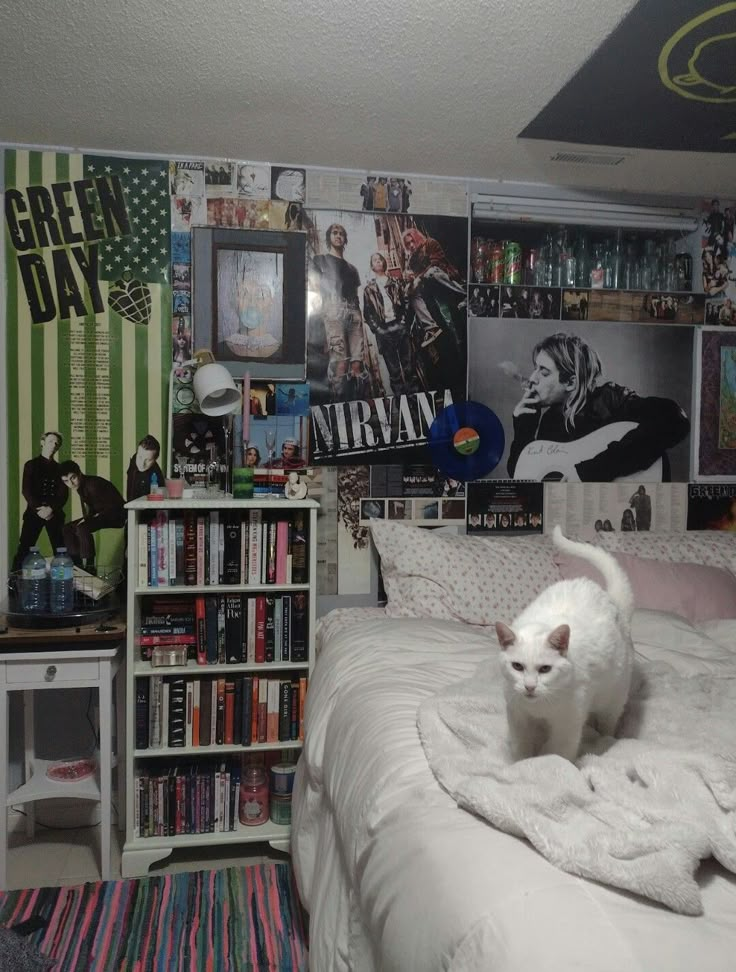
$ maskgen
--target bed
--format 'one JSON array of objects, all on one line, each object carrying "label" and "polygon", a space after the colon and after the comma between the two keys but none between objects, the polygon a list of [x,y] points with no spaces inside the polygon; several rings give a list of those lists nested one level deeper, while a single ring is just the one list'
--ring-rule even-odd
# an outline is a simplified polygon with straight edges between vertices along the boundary
[{"label": "bed", "polygon": [[[300,895],[310,915],[310,967],[316,971],[428,972],[433,969],[502,972],[582,970],[586,972],[723,972],[733,966],[736,949],[736,876],[710,858],[696,872],[703,913],[700,917],[685,916],[638,896],[569,874],[550,863],[526,841],[505,833],[464,809],[441,787],[431,769],[416,726],[419,707],[454,683],[471,678],[497,649],[487,626],[495,615],[511,619],[516,606],[561,573],[548,542],[487,541],[494,547],[473,547],[467,538],[415,537],[406,526],[388,524],[373,532],[383,563],[389,606],[384,610],[351,609],[334,611],[319,623],[317,660],[307,703],[305,747],[294,785],[292,855]],[[634,640],[640,660],[686,676],[715,675],[721,680],[736,679],[736,620],[721,617],[695,621],[658,604],[645,604],[635,611]],[[732,538],[683,536],[633,549],[629,556],[648,554],[672,573],[685,561],[731,569]]]}]

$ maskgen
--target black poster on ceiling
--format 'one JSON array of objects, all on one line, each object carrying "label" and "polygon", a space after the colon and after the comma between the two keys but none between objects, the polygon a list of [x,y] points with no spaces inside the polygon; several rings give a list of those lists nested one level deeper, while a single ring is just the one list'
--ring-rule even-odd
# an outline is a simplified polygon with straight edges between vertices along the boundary
[{"label": "black poster on ceiling", "polygon": [[726,153],[736,151],[736,3],[709,3],[702,0],[641,0],[554,98],[521,133],[519,137],[621,147]]}]

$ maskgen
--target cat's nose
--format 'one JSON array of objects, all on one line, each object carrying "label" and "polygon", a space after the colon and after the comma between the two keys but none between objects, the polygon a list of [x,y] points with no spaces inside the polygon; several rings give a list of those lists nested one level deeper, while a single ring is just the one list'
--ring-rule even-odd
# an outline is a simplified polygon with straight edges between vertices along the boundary
[{"label": "cat's nose", "polygon": [[525,685],[525,690],[527,695],[534,695],[537,686],[533,686]]}]

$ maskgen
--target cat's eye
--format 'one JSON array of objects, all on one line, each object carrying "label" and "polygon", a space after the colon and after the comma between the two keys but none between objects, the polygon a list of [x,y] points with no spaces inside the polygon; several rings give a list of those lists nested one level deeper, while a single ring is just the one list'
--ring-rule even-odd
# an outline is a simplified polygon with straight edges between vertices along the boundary
[{"label": "cat's eye", "polygon": [[523,664],[517,662],[513,662],[512,664],[512,668],[517,671],[522,671],[525,669],[524,668]]},{"label": "cat's eye", "polygon": [[552,666],[548,665],[543,665],[538,668],[538,672],[541,674],[545,674],[551,671]]}]

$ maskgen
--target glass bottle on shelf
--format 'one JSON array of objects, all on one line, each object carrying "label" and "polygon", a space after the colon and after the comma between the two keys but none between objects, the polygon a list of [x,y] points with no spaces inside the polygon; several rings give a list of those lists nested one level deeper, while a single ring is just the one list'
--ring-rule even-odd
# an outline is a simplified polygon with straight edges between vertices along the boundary
[{"label": "glass bottle on shelf", "polygon": [[563,287],[575,287],[576,265],[576,259],[570,238],[568,232],[565,227],[561,227],[559,233],[560,285]]},{"label": "glass bottle on shelf", "polygon": [[644,241],[643,250],[639,265],[640,267],[640,288],[643,290],[649,290],[657,286],[657,266],[656,243],[653,239],[649,238]]},{"label": "glass bottle on shelf", "polygon": [[679,251],[675,256],[676,290],[686,292],[691,291],[692,285],[692,268],[693,270],[692,258],[688,252],[684,251]]},{"label": "glass bottle on shelf", "polygon": [[550,286],[556,287],[560,287],[562,278],[561,269],[566,237],[566,232],[564,227],[560,227],[552,242],[551,279]]},{"label": "glass bottle on shelf", "polygon": [[671,238],[666,241],[665,252],[664,279],[664,289],[668,291],[673,291],[677,289],[676,255],[675,250],[675,240]]},{"label": "glass bottle on shelf", "polygon": [[604,246],[600,242],[593,245],[593,251],[590,275],[590,287],[597,289],[603,288],[605,283],[605,257]]},{"label": "glass bottle on shelf", "polygon": [[488,266],[488,245],[487,240],[483,237],[474,237],[471,243],[471,265],[475,282],[482,283],[487,282]]},{"label": "glass bottle on shelf", "polygon": [[575,251],[576,262],[575,269],[575,286],[582,288],[590,287],[591,258],[589,242],[587,234],[583,232],[579,232],[577,236]]},{"label": "glass bottle on shelf", "polygon": [[206,488],[208,492],[220,492],[220,462],[217,453],[215,444],[211,443],[207,446],[208,455],[206,469]]},{"label": "glass bottle on shelf", "polygon": [[635,290],[639,289],[639,275],[638,271],[636,241],[630,238],[626,244],[623,271],[623,288],[626,290]]},{"label": "glass bottle on shelf", "polygon": [[540,250],[540,278],[538,286],[551,287],[553,278],[554,245],[551,231],[545,234],[545,240]]},{"label": "glass bottle on shelf", "polygon": [[623,261],[623,230],[619,228],[612,243],[610,258],[610,288],[617,289],[621,288],[623,275],[622,271]]}]

